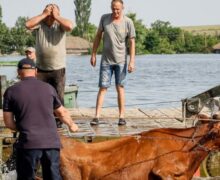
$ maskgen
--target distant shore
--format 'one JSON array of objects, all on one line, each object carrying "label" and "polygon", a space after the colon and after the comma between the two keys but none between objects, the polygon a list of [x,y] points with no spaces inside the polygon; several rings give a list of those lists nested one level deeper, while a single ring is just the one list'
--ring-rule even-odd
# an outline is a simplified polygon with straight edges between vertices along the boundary
[{"label": "distant shore", "polygon": [[19,61],[0,61],[0,66],[16,66],[18,62]]}]

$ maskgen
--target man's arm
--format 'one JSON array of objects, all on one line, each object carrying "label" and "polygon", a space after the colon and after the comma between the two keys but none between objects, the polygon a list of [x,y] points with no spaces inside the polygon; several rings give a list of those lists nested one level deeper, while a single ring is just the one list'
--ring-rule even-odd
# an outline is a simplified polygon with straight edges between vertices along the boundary
[{"label": "man's arm", "polygon": [[102,31],[100,30],[98,30],[94,41],[93,46],[91,58],[90,62],[93,67],[97,66],[96,65],[96,55],[98,47],[99,47],[100,41],[102,37]]},{"label": "man's arm", "polygon": [[78,127],[73,121],[70,115],[68,110],[65,108],[63,107],[65,106],[60,106],[60,107],[54,110],[56,116],[59,117],[60,120],[68,126],[70,131],[73,132],[74,132],[78,131]]},{"label": "man's arm", "polygon": [[131,38],[129,39],[130,49],[130,60],[128,66],[128,72],[130,73],[134,71],[135,65],[135,38]]},{"label": "man's arm", "polygon": [[72,21],[69,20],[65,18],[61,17],[58,9],[57,6],[53,6],[53,11],[52,11],[54,19],[60,24],[65,31],[71,31],[73,29],[73,25]]},{"label": "man's arm", "polygon": [[58,17],[55,17],[55,19],[62,27],[65,31],[71,31],[73,28],[73,23],[71,21],[60,16],[56,16]]},{"label": "man's arm", "polygon": [[3,119],[6,127],[12,130],[15,130],[16,132],[16,125],[14,119],[14,114],[11,112],[3,112]]},{"label": "man's arm", "polygon": [[46,7],[43,11],[43,13],[37,16],[33,17],[26,21],[26,25],[25,23],[26,28],[31,30],[32,29],[37,25],[48,16],[51,14],[52,10],[52,6],[50,6]]}]

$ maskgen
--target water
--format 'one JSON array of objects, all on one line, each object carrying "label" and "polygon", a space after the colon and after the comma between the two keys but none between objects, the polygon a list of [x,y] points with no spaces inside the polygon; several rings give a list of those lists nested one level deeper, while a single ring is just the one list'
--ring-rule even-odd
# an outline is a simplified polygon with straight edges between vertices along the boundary
[{"label": "water", "polygon": [[[220,54],[207,54],[209,55],[197,54],[189,55],[185,55],[150,55],[136,56],[136,70],[134,73],[128,74],[127,78],[126,93],[126,107],[141,108],[156,108],[176,106],[181,107],[181,99],[193,96],[220,84],[219,76],[220,77]],[[79,107],[95,107],[96,98],[98,90],[98,84],[99,70],[100,56],[97,56],[98,62],[97,61],[98,66],[96,68],[92,68],[90,64],[90,56],[81,56],[67,55],[67,84],[77,84],[79,87],[78,100],[77,102]],[[117,107],[117,96],[114,85],[114,80],[106,95],[104,103],[104,107]],[[16,77],[16,67],[0,67],[0,74],[6,74],[8,79],[12,79]],[[0,60],[17,60],[23,57],[0,57]]]}]

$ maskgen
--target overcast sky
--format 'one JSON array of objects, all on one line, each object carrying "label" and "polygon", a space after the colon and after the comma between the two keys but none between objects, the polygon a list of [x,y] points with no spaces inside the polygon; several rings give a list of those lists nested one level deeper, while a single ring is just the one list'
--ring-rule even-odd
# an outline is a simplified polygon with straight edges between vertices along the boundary
[{"label": "overcast sky", "polygon": [[[174,26],[181,26],[204,25],[220,25],[220,14],[219,10],[220,4],[220,0],[124,0],[125,8],[125,13],[129,12],[136,13],[138,19],[142,19],[144,24],[148,26],[157,20],[168,21]],[[3,20],[7,26],[12,27],[19,16],[25,16],[31,17],[40,14],[44,8],[46,4],[51,3],[55,3],[59,5],[61,10],[61,15],[74,21],[75,17],[74,12],[75,7],[73,1],[75,0],[0,0],[0,4],[2,8]],[[92,7],[90,19],[90,22],[96,25],[98,25],[100,17],[103,14],[111,12],[110,6],[111,0],[92,0]]]}]

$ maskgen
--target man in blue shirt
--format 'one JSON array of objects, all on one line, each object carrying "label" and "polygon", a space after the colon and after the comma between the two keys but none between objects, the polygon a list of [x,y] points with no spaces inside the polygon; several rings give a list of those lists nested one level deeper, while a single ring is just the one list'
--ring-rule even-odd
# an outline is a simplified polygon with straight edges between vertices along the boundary
[{"label": "man in blue shirt", "polygon": [[21,81],[8,88],[4,94],[3,109],[3,116],[6,127],[19,132],[17,147],[16,162],[17,179],[22,180],[35,179],[35,170],[36,162],[40,161],[42,166],[43,178],[49,180],[51,179],[56,180],[61,180],[59,169],[60,149],[61,145],[54,118],[54,112],[60,119],[60,120],[68,126],[70,131],[74,132],[78,130],[77,125],[72,120],[67,110],[62,105],[54,88],[49,84],[39,80],[36,77],[37,72],[35,63],[31,60],[25,58],[18,62],[18,74],[21,80]]}]

